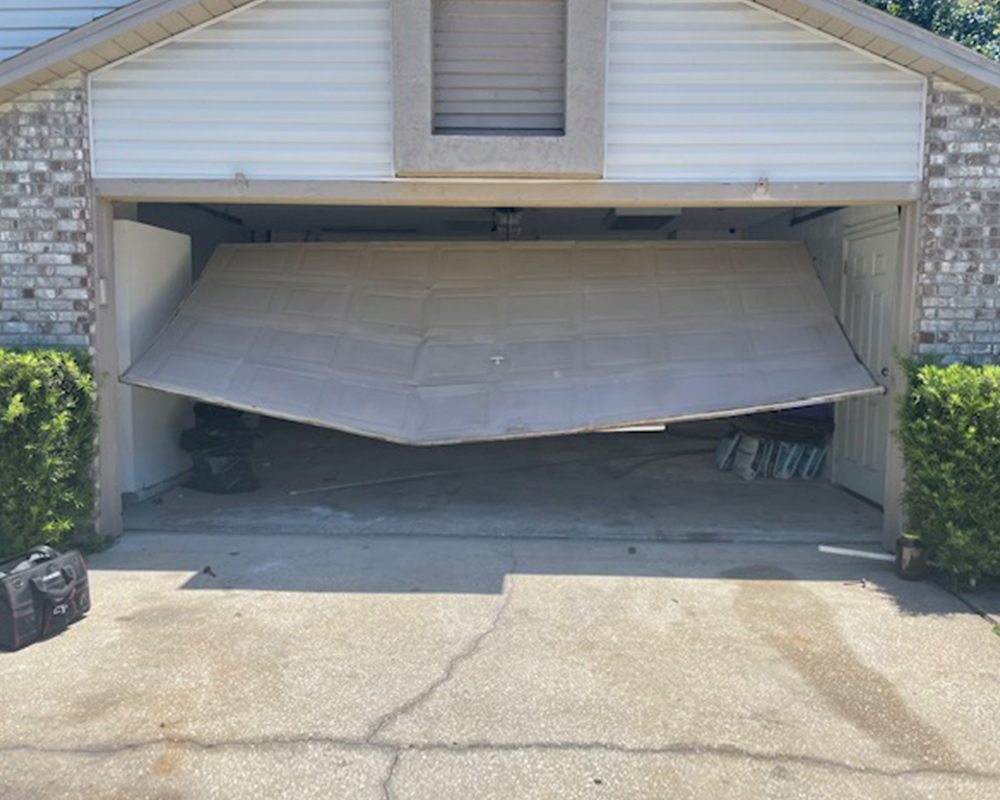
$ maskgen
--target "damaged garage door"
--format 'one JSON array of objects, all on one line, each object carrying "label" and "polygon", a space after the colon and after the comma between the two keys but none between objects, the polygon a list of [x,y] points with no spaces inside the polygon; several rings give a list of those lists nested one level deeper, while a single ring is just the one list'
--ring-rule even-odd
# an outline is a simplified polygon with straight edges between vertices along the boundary
[{"label": "damaged garage door", "polygon": [[568,433],[647,422],[719,417],[757,410],[804,405],[883,391],[855,355],[840,328],[804,247],[791,243],[536,243],[339,243],[276,245],[227,245],[218,249],[191,293],[153,345],[124,375],[124,382],[271,415],[402,442],[424,444]]}]

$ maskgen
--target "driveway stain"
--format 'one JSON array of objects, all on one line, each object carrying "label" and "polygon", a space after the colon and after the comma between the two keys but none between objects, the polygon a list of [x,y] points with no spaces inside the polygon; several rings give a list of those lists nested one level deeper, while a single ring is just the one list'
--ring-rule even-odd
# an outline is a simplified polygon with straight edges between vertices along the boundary
[{"label": "driveway stain", "polygon": [[735,602],[736,612],[746,627],[775,650],[792,669],[843,718],[877,742],[887,752],[904,759],[920,768],[962,773],[966,768],[957,752],[937,730],[914,713],[889,679],[859,660],[842,634],[828,605],[797,581],[793,573],[767,566],[748,566],[725,571],[722,576],[740,581]]},{"label": "driveway stain", "polygon": [[171,776],[180,771],[186,745],[181,742],[168,742],[163,752],[155,759],[150,768],[150,773],[155,776],[160,777],[166,777]]}]

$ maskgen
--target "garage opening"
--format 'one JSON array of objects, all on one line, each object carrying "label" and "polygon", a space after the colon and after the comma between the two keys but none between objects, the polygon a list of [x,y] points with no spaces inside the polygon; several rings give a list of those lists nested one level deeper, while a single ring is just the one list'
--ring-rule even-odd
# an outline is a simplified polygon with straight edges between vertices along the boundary
[{"label": "garage opening", "polygon": [[[886,402],[877,375],[878,327],[891,325],[887,297],[862,282],[895,272],[888,241],[898,234],[898,209],[503,209],[306,207],[253,205],[122,205],[116,229],[116,298],[123,397],[120,437],[129,529],[577,535],[670,538],[741,536],[876,541],[880,531],[878,464],[887,436],[872,422]],[[177,446],[195,401],[252,413],[254,491],[226,497],[181,486],[191,457]],[[885,247],[853,245],[881,230]],[[869,487],[848,474],[856,464]]]}]

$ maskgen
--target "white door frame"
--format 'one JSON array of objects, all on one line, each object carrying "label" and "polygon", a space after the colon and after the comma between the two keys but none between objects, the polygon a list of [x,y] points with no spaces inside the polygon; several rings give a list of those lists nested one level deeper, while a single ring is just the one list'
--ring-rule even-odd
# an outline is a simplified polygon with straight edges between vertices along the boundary
[{"label": "white door frame", "polygon": [[98,495],[96,529],[101,536],[118,537],[123,533],[121,478],[119,473],[118,416],[118,399],[117,384],[119,360],[117,341],[117,321],[114,301],[115,283],[113,232],[114,213],[113,202],[96,195],[93,200],[95,232],[93,288],[95,308],[95,360],[94,365],[98,389],[98,450],[97,463]]},{"label": "white door frame", "polygon": [[[901,356],[908,356],[916,353],[917,263],[920,251],[922,204],[914,201],[901,207],[893,328],[894,347]],[[887,444],[885,496],[883,507],[883,529],[882,544],[888,550],[895,549],[895,541],[906,523],[902,502],[905,474],[901,451],[896,434],[899,419],[898,406],[907,389],[906,374],[895,361],[890,366],[888,384],[891,400],[889,415],[889,433]]]}]

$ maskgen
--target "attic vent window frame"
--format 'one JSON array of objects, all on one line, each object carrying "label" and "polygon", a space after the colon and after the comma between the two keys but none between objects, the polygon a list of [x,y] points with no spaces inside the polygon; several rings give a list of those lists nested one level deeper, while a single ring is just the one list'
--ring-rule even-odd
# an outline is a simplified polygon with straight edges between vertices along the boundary
[{"label": "attic vent window frame", "polygon": [[[607,43],[607,0],[566,0],[564,110],[561,136],[538,130],[473,130],[466,132],[434,131],[435,81],[434,56],[435,0],[392,0],[393,20],[393,123],[395,176],[400,177],[489,177],[601,179],[604,170],[606,49]],[[500,7],[506,2],[528,4],[529,0],[492,0]]]},{"label": "attic vent window frame", "polygon": [[561,137],[566,134],[567,26],[569,0],[432,0],[432,135],[437,136],[464,136]]}]

